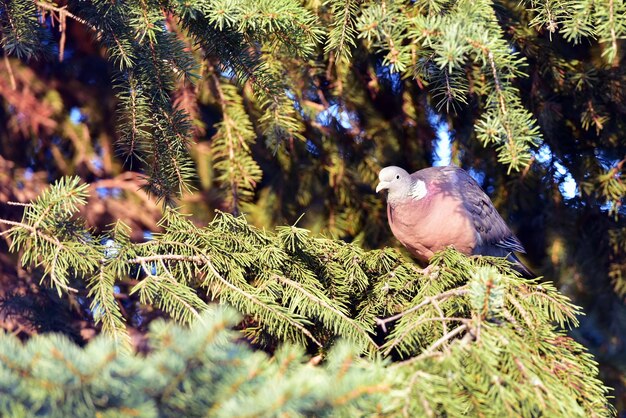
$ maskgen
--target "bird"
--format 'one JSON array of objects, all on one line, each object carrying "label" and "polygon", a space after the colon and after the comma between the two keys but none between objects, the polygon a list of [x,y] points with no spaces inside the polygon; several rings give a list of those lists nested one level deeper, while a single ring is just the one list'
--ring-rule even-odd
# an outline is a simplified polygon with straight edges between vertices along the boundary
[{"label": "bird", "polygon": [[514,268],[526,277],[536,277],[518,258],[515,253],[525,253],[525,249],[519,240],[511,231],[492,203],[490,199],[471,175],[460,167],[450,165],[426,168],[410,174],[402,168],[395,166],[384,167],[380,172],[376,193],[387,190],[387,212],[388,222],[393,234],[419,262],[426,263],[437,252],[451,245],[458,251],[467,255],[481,255],[503,257],[512,262]]}]

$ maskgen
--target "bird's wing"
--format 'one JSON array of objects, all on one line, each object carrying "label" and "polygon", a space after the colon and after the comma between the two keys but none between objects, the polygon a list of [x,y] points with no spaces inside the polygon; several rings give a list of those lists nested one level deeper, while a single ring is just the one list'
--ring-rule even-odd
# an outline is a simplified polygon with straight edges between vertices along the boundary
[{"label": "bird's wing", "polygon": [[474,179],[464,171],[459,169],[455,171],[459,182],[460,192],[463,198],[464,206],[468,213],[480,239],[478,247],[484,248],[494,246],[505,250],[509,252],[518,252],[525,253],[525,249],[520,242],[510,230],[505,222],[495,208],[489,198]]}]

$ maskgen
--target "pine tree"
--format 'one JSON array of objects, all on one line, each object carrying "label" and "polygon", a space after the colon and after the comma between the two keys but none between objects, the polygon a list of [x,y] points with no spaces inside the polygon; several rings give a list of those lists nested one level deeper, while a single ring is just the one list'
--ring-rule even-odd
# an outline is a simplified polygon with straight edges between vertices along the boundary
[{"label": "pine tree", "polygon": [[[615,404],[623,409],[623,384],[618,377],[626,267],[624,97],[625,4],[620,1],[438,1],[388,2],[261,0],[142,0],[137,2],[0,0],[0,44],[4,57],[0,85],[0,189],[0,233],[4,239],[0,299],[2,327],[29,341],[24,345],[3,334],[2,381],[0,411],[10,415],[53,414],[65,391],[75,396],[63,414],[118,413],[127,407],[141,415],[213,414],[366,414],[420,416],[494,415],[612,416],[597,364],[581,342],[600,355],[602,379],[617,388]],[[426,271],[387,244],[394,244],[385,221],[383,199],[373,193],[377,170],[392,163],[412,170],[431,164],[438,151],[432,139],[441,130],[453,137],[451,161],[470,169],[527,246],[529,261],[546,279],[522,280],[503,259],[467,258],[451,249],[438,254]],[[200,352],[219,316],[238,330]],[[112,359],[109,370],[146,369],[145,374],[119,378],[90,359]],[[218,301],[242,313],[239,321],[211,306]],[[190,331],[154,320],[164,317],[192,327]],[[249,368],[234,369],[218,360],[226,357]],[[120,387],[145,388],[124,399]],[[573,184],[578,188],[575,198],[564,191]],[[48,331],[61,332],[70,338],[42,335]],[[233,400],[238,387],[246,404]],[[261,378],[238,383],[248,373]],[[79,385],[82,378],[98,384]]]}]

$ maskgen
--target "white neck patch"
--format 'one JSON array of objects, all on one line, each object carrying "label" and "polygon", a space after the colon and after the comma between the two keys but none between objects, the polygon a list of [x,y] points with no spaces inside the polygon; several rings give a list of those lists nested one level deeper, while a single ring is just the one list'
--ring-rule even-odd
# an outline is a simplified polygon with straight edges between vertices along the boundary
[{"label": "white neck patch", "polygon": [[417,180],[412,187],[410,193],[411,197],[415,200],[419,200],[423,198],[427,195],[427,188],[425,182],[421,180]]}]

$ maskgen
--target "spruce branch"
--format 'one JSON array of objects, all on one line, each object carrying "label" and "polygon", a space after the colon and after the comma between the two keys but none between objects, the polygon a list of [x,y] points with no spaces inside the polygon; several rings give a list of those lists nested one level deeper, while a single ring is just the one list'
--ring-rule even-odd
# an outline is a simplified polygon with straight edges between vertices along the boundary
[{"label": "spruce branch", "polygon": [[329,6],[333,21],[325,46],[325,53],[333,53],[335,60],[347,64],[352,55],[351,49],[356,46],[356,35],[355,24],[360,2],[357,0],[330,0],[325,3]]},{"label": "spruce branch", "polygon": [[[368,345],[368,349],[374,351],[378,349],[378,345],[373,341],[369,331],[365,329],[357,322],[350,318],[336,307],[332,306],[331,302],[313,294],[305,289],[298,283],[284,277],[276,276],[276,279],[280,282],[295,289],[304,296],[309,299],[314,304],[318,305],[325,310],[332,312],[334,314],[328,322],[328,327],[335,327],[340,328],[339,324],[332,322],[337,321],[337,316],[342,321],[344,321],[357,332]],[[328,314],[325,311],[322,315]]]},{"label": "spruce branch", "polygon": [[2,0],[0,3],[0,45],[6,54],[15,56],[20,59],[29,60],[47,52],[43,45],[49,41],[49,35],[44,29],[39,26],[36,17],[36,9],[34,1],[24,0]]},{"label": "spruce branch", "polygon": [[[115,351],[128,339],[124,314],[119,310],[113,289],[116,282],[134,276],[128,296],[139,295],[139,303],[162,308],[176,321],[202,325],[214,310],[199,297],[201,291],[235,307],[250,318],[239,325],[257,343],[295,341],[322,354],[340,338],[351,347],[351,354],[332,360],[334,386],[328,387],[327,408],[342,408],[358,397],[387,394],[389,415],[401,412],[419,416],[433,409],[457,416],[470,411],[477,414],[495,410],[529,417],[537,407],[555,414],[570,410],[580,415],[595,410],[601,417],[612,414],[605,404],[605,387],[596,379],[597,369],[591,357],[576,343],[565,337],[559,327],[574,322],[579,310],[549,284],[521,279],[505,259],[481,257],[469,258],[450,249],[437,254],[425,274],[396,253],[385,251],[367,252],[349,243],[311,236],[307,230],[293,226],[280,227],[275,233],[254,229],[243,218],[221,213],[206,227],[198,227],[172,209],[166,211],[160,225],[164,230],[145,243],[131,243],[129,227],[119,223],[106,235],[112,243],[101,245],[102,238],[69,224],[81,222],[73,217],[86,189],[75,181],[63,180],[23,209],[33,213],[22,222],[2,220],[16,237],[32,237],[34,223],[48,236],[53,232],[63,247],[50,248],[51,242],[14,239],[13,250],[30,251],[46,267],[57,262],[71,280],[85,280],[92,315],[105,332],[115,337],[108,349]],[[377,370],[395,377],[391,384],[372,381],[351,386],[347,372],[356,352],[390,357],[394,351],[407,357],[402,363]],[[283,397],[266,403],[263,397],[244,407],[247,414],[255,415],[263,411],[286,411],[300,397],[319,392],[321,387],[302,385],[300,378],[287,383],[300,391],[288,393]],[[203,337],[184,334],[188,344],[176,344],[177,339],[165,336],[170,328],[161,330],[163,345],[175,348],[176,358],[190,359],[206,353],[193,344],[211,347]],[[163,384],[162,401],[174,408],[176,388],[198,367],[172,368],[172,379]],[[274,366],[277,378],[284,379],[302,357],[289,349]],[[246,381],[234,376],[229,381],[226,394],[243,390]],[[375,325],[390,329],[381,347],[374,341]],[[215,400],[223,411],[241,411],[231,404]],[[62,355],[57,357],[65,368],[75,356]],[[449,403],[450,394],[465,393],[459,402]],[[66,265],[79,257],[82,263],[72,264],[71,275]],[[262,369],[256,362],[253,368],[255,377]],[[561,372],[565,363],[573,372]],[[203,392],[204,399],[217,399]],[[66,202],[58,196],[72,196]],[[573,396],[575,390],[585,395]],[[418,380],[426,374],[432,378]]]},{"label": "spruce branch", "polygon": [[30,414],[42,414],[52,411],[53,416],[95,415],[100,414],[150,416],[158,412],[166,415],[201,416],[207,414],[218,417],[293,414],[331,416],[335,414],[372,413],[381,407],[382,397],[390,391],[390,380],[380,362],[354,362],[355,351],[345,344],[338,344],[329,354],[329,364],[313,367],[306,365],[302,351],[292,346],[284,347],[272,357],[254,351],[237,341],[237,333],[231,330],[240,318],[230,310],[211,307],[188,329],[162,322],[152,324],[148,338],[152,351],[146,355],[117,353],[112,340],[98,337],[82,349],[63,337],[49,335],[37,337],[24,344],[10,334],[0,334],[0,373],[4,377],[0,383],[0,393],[12,393],[0,405],[0,413],[5,414],[20,411]]},{"label": "spruce branch", "polygon": [[[224,70],[234,70],[241,85],[250,80],[267,108],[278,102],[285,93],[275,86],[277,79],[267,72],[258,47],[261,43],[268,53],[287,53],[294,57],[304,58],[312,55],[324,34],[315,14],[290,0],[255,2],[241,2],[219,5],[201,1],[185,4],[144,0],[135,3],[73,2],[63,6],[50,2],[20,1],[1,6],[6,22],[0,24],[4,48],[7,52],[30,57],[35,55],[34,45],[39,44],[41,28],[31,22],[37,13],[51,15],[53,24],[58,21],[61,33],[60,56],[62,60],[66,36],[65,23],[69,18],[88,27],[97,34],[97,39],[107,50],[111,61],[119,72],[117,77],[120,102],[122,145],[128,153],[146,164],[149,180],[145,188],[169,204],[174,197],[188,191],[194,173],[187,149],[190,135],[186,112],[172,109],[170,96],[177,78],[192,79],[196,60],[167,27],[164,12],[171,13],[193,46],[199,46]],[[297,136],[296,119],[284,117],[287,106],[271,106],[275,111],[268,120],[275,122],[266,130],[271,144],[278,144],[283,136]],[[250,157],[243,162],[230,160],[239,166],[236,171],[247,171],[242,189],[244,202],[248,200],[251,188],[260,178],[260,171]]]},{"label": "spruce branch", "polygon": [[[237,294],[243,297],[259,308],[268,312],[297,329],[319,347],[323,346],[321,342],[316,339],[311,332],[304,327],[299,321],[293,318],[278,307],[272,306],[263,302],[251,293],[244,290],[232,284],[221,276],[214,266],[209,261],[208,266],[213,277],[219,280],[224,285]],[[231,303],[240,308],[244,306],[236,302],[236,299],[231,299]]]},{"label": "spruce branch", "polygon": [[246,202],[252,198],[255,187],[261,181],[262,171],[252,157],[251,146],[257,139],[251,122],[244,108],[242,99],[235,86],[222,83],[213,71],[211,77],[218,100],[222,110],[223,120],[216,125],[217,131],[213,137],[211,150],[215,163],[215,168],[221,173],[217,176],[223,187],[231,191],[226,201],[231,206],[233,214],[238,215],[241,201]]},{"label": "spruce branch", "polygon": [[38,8],[49,12],[53,12],[57,14],[59,20],[65,19],[69,17],[77,22],[89,27],[95,30],[96,28],[91,25],[87,21],[72,13],[68,11],[67,6],[57,6],[56,4],[45,1],[36,1],[35,3]]},{"label": "spruce branch", "polygon": [[469,329],[469,325],[466,323],[460,325],[446,333],[434,342],[423,351],[417,356],[398,364],[407,365],[422,360],[432,355],[439,348],[445,344],[450,342],[451,340]]},{"label": "spruce branch", "polygon": [[433,304],[437,309],[441,309],[436,304],[438,300],[444,300],[453,297],[463,296],[468,294],[469,290],[463,287],[455,289],[439,294],[435,296],[426,298],[418,304],[405,311],[384,319],[376,319],[377,324],[382,327],[385,332],[386,330],[386,325],[392,322],[400,319],[407,315],[411,314],[418,311],[428,304]]},{"label": "spruce branch", "polygon": [[130,337],[126,329],[125,320],[119,305],[114,295],[114,285],[117,277],[104,270],[104,262],[102,261],[98,272],[89,280],[88,285],[90,289],[87,296],[93,299],[90,308],[94,314],[94,320],[96,324],[101,323],[103,332],[112,337],[116,345],[120,347],[122,350],[130,348]]}]

